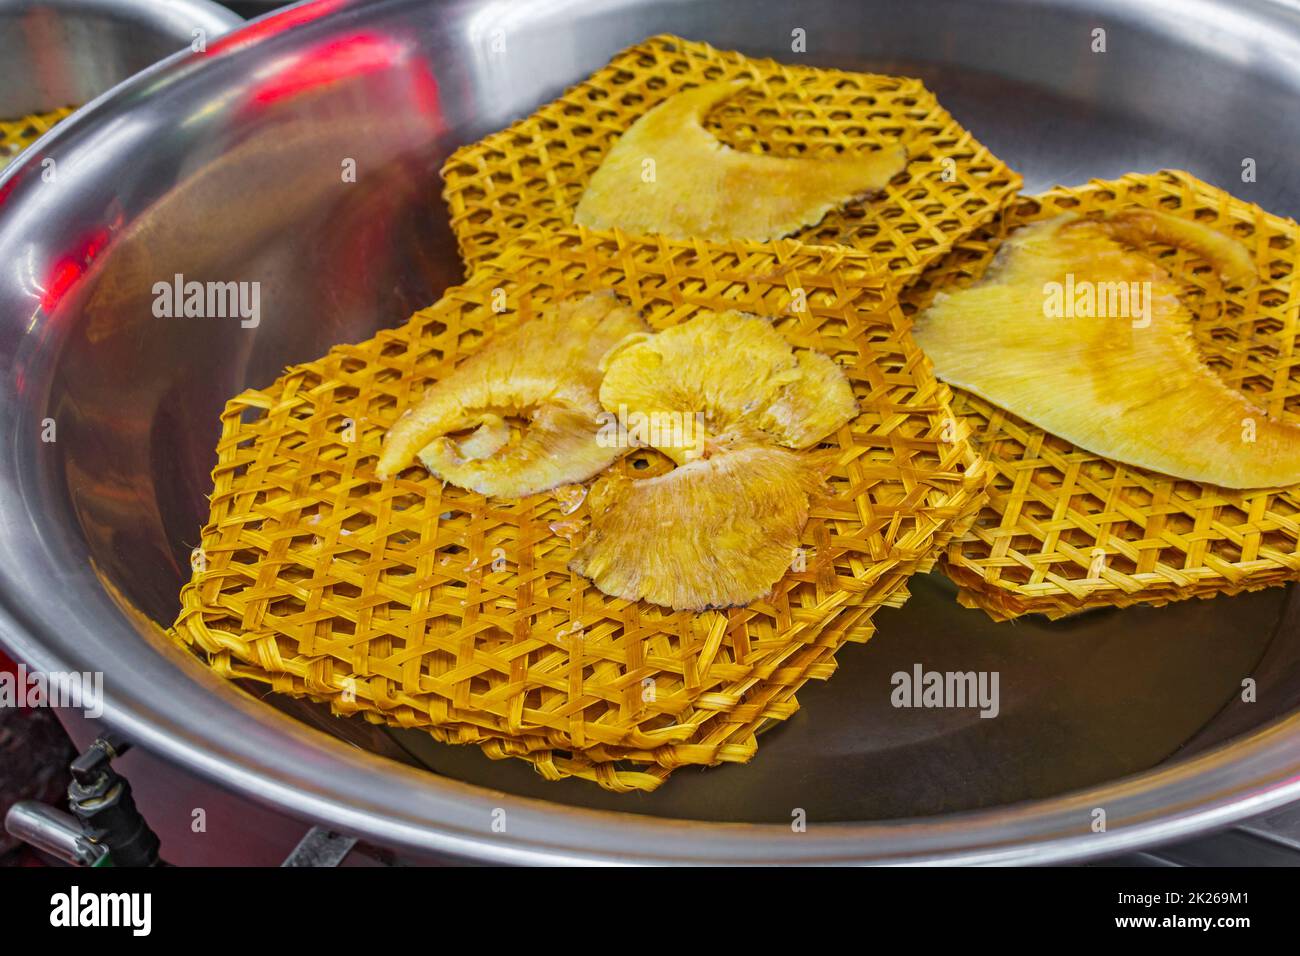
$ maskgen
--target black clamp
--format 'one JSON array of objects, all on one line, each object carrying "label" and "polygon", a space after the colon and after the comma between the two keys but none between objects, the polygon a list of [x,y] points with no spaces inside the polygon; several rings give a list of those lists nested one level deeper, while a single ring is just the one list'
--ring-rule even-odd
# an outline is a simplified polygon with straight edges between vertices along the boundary
[{"label": "black clamp", "polygon": [[95,844],[108,848],[111,865],[135,867],[159,865],[160,840],[148,825],[134,803],[130,783],[112,768],[111,761],[129,750],[129,743],[110,731],[96,739],[70,766],[73,781],[68,788],[69,809],[80,822],[86,838]]}]

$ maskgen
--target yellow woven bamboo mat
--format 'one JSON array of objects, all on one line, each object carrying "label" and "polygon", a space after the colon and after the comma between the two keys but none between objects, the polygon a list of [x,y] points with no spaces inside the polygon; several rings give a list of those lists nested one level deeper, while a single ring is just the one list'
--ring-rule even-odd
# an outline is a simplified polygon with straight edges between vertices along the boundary
[{"label": "yellow woven bamboo mat", "polygon": [[616,139],[649,109],[686,87],[727,79],[746,79],[750,86],[712,112],[706,124],[722,142],[739,149],[783,155],[829,156],[846,151],[867,151],[900,141],[909,153],[909,165],[879,197],[844,206],[795,236],[805,242],[846,245],[875,255],[900,282],[943,255],[957,239],[988,221],[1014,196],[1022,180],[954,121],[918,79],[810,68],[751,58],[671,36],[656,36],[619,54],[605,67],[525,119],[453,154],[443,167],[444,196],[468,272],[498,256],[508,242],[537,227],[554,230],[568,225],[587,183]]},{"label": "yellow woven bamboo mat", "polygon": [[[988,504],[970,531],[947,546],[943,569],[961,586],[960,600],[1001,620],[1036,611],[1057,618],[1090,607],[1153,603],[1251,590],[1300,579],[1300,486],[1239,492],[1167,477],[1093,456],[971,395],[957,391],[953,407],[970,421],[977,445],[993,465]],[[1194,219],[1241,240],[1255,257],[1261,283],[1247,292],[1226,292],[1212,267],[1188,252],[1170,247],[1159,249],[1162,264],[1186,285],[1184,300],[1195,314],[1195,338],[1208,364],[1231,386],[1247,394],[1271,416],[1300,422],[1300,268],[1296,268],[1300,227],[1176,170],[1055,189],[1012,205],[998,224],[967,239],[902,297],[909,313],[928,304],[937,288],[971,283],[986,269],[1002,237],[1022,224],[1068,212],[1087,216],[1139,205]]]},{"label": "yellow woven bamboo mat", "polygon": [[[202,533],[201,563],[184,591],[176,633],[225,675],[258,679],[281,691],[330,701],[339,712],[361,711],[391,724],[440,728],[448,735],[544,739],[552,748],[629,747],[648,751],[690,740],[706,713],[739,705],[742,687],[776,656],[813,641],[843,608],[871,610],[899,594],[902,573],[932,560],[935,543],[981,494],[984,474],[909,334],[893,295],[867,255],[789,242],[725,246],[594,234],[571,228],[508,252],[501,273],[483,273],[396,329],[293,369],[269,388],[240,395],[225,409],[210,521]],[[565,514],[554,494],[505,503],[445,487],[417,468],[381,484],[372,471],[381,436],[402,408],[488,332],[563,297],[613,287],[659,328],[688,319],[701,308],[738,308],[781,317],[779,327],[793,344],[814,347],[840,358],[861,400],[864,413],[833,437],[842,454],[828,498],[817,501],[805,535],[807,567],[784,577],[768,600],[726,612],[681,615],[606,597],[565,567],[584,511]],[[502,294],[510,308],[504,316],[492,311]],[[790,313],[791,304],[807,298],[806,312]]]},{"label": "yellow woven bamboo mat", "polygon": [[50,112],[33,114],[13,120],[0,120],[0,169],[7,162],[23,150],[57,123],[73,112],[74,107],[65,107]]},{"label": "yellow woven bamboo mat", "polygon": [[[519,758],[530,762],[547,779],[556,780],[571,777],[589,780],[615,792],[650,791],[658,788],[677,769],[688,766],[706,767],[728,762],[747,763],[758,751],[757,733],[793,715],[799,707],[795,694],[809,679],[828,680],[836,668],[835,655],[846,643],[865,643],[875,631],[871,621],[874,608],[844,611],[816,642],[790,646],[788,654],[768,663],[745,691],[740,704],[729,711],[719,711],[706,717],[692,741],[648,750],[599,746],[581,751],[557,749],[541,739],[494,737],[476,741],[492,759]],[[889,606],[901,605],[907,598],[906,583],[911,571],[896,572],[896,589]],[[464,742],[436,727],[432,734],[447,742]]]},{"label": "yellow woven bamboo mat", "polygon": [[[829,680],[837,666],[836,654],[847,643],[866,643],[874,633],[873,609],[852,609],[841,613],[834,623],[809,644],[791,644],[757,669],[748,682],[738,688],[739,703],[713,711],[697,708],[698,728],[688,743],[668,745],[650,751],[606,746],[591,747],[579,752],[562,748],[558,750],[543,737],[516,738],[477,732],[456,733],[437,728],[431,731],[440,741],[458,743],[478,743],[494,760],[515,757],[530,761],[545,778],[555,780],[571,776],[592,781],[617,792],[656,790],[679,766],[711,766],[726,762],[745,763],[757,753],[757,734],[796,713],[799,707],[795,694],[809,680]],[[901,606],[908,597],[906,583],[913,573],[929,572],[949,539],[965,533],[982,507],[983,495],[970,495],[965,512],[936,538],[933,553],[914,567],[902,566],[894,573],[896,583],[886,606]]]}]

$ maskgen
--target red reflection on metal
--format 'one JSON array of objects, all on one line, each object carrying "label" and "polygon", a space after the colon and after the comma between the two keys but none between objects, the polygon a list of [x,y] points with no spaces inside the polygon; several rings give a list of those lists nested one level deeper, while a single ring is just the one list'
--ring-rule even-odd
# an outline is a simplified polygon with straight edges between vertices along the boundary
[{"label": "red reflection on metal", "polygon": [[430,120],[436,129],[441,133],[445,128],[441,108],[438,84],[427,63],[421,61],[411,70],[411,80],[414,92],[413,99],[420,109]]},{"label": "red reflection on metal", "polygon": [[220,38],[208,44],[207,54],[219,53],[229,48],[245,45],[316,20],[342,5],[343,0],[317,0],[313,3],[301,4],[260,19]]},{"label": "red reflection on metal", "polygon": [[41,308],[47,313],[52,311],[54,307],[83,274],[85,267],[80,263],[73,260],[66,259],[56,262],[47,280],[45,288],[41,298]]},{"label": "red reflection on metal", "polygon": [[386,37],[368,34],[355,34],[325,42],[301,53],[256,88],[253,99],[262,104],[269,104],[340,80],[385,70],[402,59],[406,51],[404,46]]},{"label": "red reflection on metal", "polygon": [[95,259],[108,245],[110,234],[108,229],[101,228],[90,233],[69,253],[56,260],[51,267],[41,293],[40,304],[43,311],[49,314],[88,270]]}]

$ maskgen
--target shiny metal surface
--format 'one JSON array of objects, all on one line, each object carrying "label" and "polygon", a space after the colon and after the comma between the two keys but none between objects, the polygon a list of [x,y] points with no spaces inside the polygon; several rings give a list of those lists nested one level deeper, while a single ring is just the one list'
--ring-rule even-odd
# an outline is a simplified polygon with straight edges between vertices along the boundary
[{"label": "shiny metal surface", "polygon": [[191,44],[202,45],[243,22],[242,18],[210,0],[0,0],[0,118],[13,118],[68,106],[82,105],[133,74]]},{"label": "shiny metal surface", "polygon": [[26,800],[11,805],[5,817],[5,830],[11,835],[67,863],[75,865],[93,866],[107,854],[107,848],[91,841],[85,836],[79,820],[70,814],[38,801]]},{"label": "shiny metal surface", "polygon": [[[1230,823],[1300,797],[1296,597],[1276,590],[1234,599],[997,626],[955,606],[944,582],[926,578],[908,607],[885,616],[877,643],[847,650],[837,679],[800,695],[806,710],[770,736],[752,765],[682,775],[651,796],[612,797],[579,785],[545,786],[525,769],[397,734],[407,753],[383,757],[329,737],[220,682],[167,643],[151,622],[169,623],[205,509],[219,411],[225,398],[293,363],[399,322],[459,276],[438,193],[438,164],[453,147],[519,117],[630,43],[664,30],[780,59],[919,74],[979,137],[1025,175],[1029,187],[1178,165],[1283,215],[1299,212],[1300,11],[1289,3],[948,0],[786,3],[605,1],[532,3],[316,0],[257,21],[197,55],[180,56],[138,77],[58,129],[0,180],[0,637],[39,668],[104,669],[107,717],[141,744],[231,787],[330,827],[408,850],[504,861],[1043,862],[1108,854]],[[888,669],[911,662],[1004,672],[1008,719],[922,721],[886,706]],[[262,282],[262,322],[154,318],[152,285],[173,277]],[[1242,676],[1259,679],[1259,704],[1233,703]],[[306,715],[359,741],[374,730]],[[790,52],[794,28],[807,30],[807,54]],[[1245,157],[1257,160],[1257,182],[1240,182]],[[1091,52],[1094,28],[1107,30],[1107,53]],[[794,809],[808,810],[808,832],[791,831]],[[47,157],[62,171],[53,183],[39,176]],[[340,165],[355,159],[357,182],[342,182]],[[1092,832],[1096,808],[1106,810],[1106,832]]]}]

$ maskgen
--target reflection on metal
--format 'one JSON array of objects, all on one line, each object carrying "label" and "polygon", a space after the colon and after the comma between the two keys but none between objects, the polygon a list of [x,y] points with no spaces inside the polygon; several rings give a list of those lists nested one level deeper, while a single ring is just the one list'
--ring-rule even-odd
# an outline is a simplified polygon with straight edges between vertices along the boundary
[{"label": "reflection on metal", "polygon": [[38,801],[26,800],[14,804],[5,815],[5,828],[8,833],[41,851],[71,865],[88,866],[101,866],[108,856],[108,847],[90,841],[86,836],[78,819],[70,814]]},{"label": "reflection on metal", "polygon": [[[456,765],[446,748],[420,756],[438,775],[338,742],[211,677],[137,622],[171,619],[205,505],[220,407],[247,385],[270,383],[283,368],[402,321],[460,276],[439,195],[438,166],[454,147],[521,116],[627,45],[664,30],[782,60],[915,73],[998,155],[1026,174],[1028,189],[1175,165],[1283,215],[1300,214],[1300,170],[1261,162],[1257,183],[1243,185],[1231,142],[1262,157],[1300,154],[1300,126],[1284,123],[1300,85],[1297,26],[1283,4],[1032,0],[815,3],[802,12],[809,53],[791,53],[787,4],[731,0],[694,4],[624,0],[528,6],[527,28],[509,33],[505,55],[481,70],[465,38],[486,28],[482,2],[324,0],[288,10],[137,79],[54,129],[43,142],[63,170],[86,170],[46,190],[28,152],[0,177],[0,511],[0,638],[34,667],[105,671],[107,718],[151,750],[300,817],[407,851],[502,861],[1045,861],[1106,855],[1224,825],[1300,797],[1300,720],[1263,690],[1227,744],[1186,757],[1178,750],[1229,701],[1227,685],[1255,666],[1279,621],[1282,594],[1272,592],[1145,613],[1124,611],[1049,625],[993,625],[956,607],[943,583],[919,584],[915,602],[880,624],[902,658],[908,636],[932,629],[926,648],[1025,675],[1019,733],[1000,729],[995,751],[958,726],[910,727],[865,705],[885,644],[856,649],[749,766],[706,771],[662,789],[663,800],[609,803],[627,813],[588,808],[587,786],[492,778],[499,764]],[[198,281],[261,281],[263,322],[254,331],[217,320],[154,319],[151,285],[179,273]],[[258,81],[298,55],[361,33],[408,52],[378,65],[257,104]],[[110,238],[81,275],[40,311],[31,296],[57,263],[102,228]],[[799,787],[783,740],[810,741],[834,807],[815,813],[816,788]],[[1093,55],[1086,40],[1093,21],[1122,24],[1126,41]],[[986,785],[964,790],[953,755],[970,762]],[[707,817],[767,819],[762,827],[681,821]],[[809,811],[807,832],[792,832],[789,801]],[[39,441],[43,419],[58,421],[57,443]],[[1089,829],[1095,807],[1106,808],[1107,832]],[[1258,51],[1248,72],[1234,60],[1241,48]],[[1172,623],[1196,619],[1193,643]],[[355,182],[339,176],[344,160],[355,161]],[[906,773],[873,772],[888,758]],[[1138,715],[1159,715],[1132,735]],[[453,773],[505,789],[464,784]]]},{"label": "reflection on metal", "polygon": [[0,0],[0,117],[13,118],[88,102],[119,82],[195,42],[195,30],[210,41],[243,22],[242,18],[215,2],[205,0]]}]

